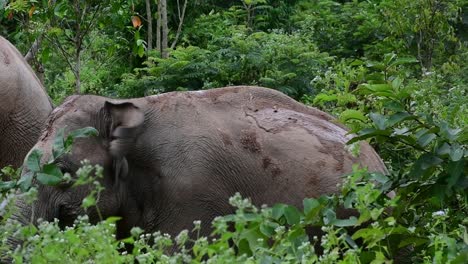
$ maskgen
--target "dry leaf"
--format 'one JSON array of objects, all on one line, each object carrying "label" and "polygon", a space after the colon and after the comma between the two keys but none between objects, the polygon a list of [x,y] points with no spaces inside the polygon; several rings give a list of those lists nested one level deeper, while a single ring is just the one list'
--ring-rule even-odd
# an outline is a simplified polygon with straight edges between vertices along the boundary
[{"label": "dry leaf", "polygon": [[137,16],[132,16],[131,19],[132,23],[134,28],[139,28],[137,27],[141,26],[142,22],[141,24],[141,19]]},{"label": "dry leaf", "polygon": [[33,5],[30,9],[28,13],[29,13],[29,17],[31,18],[35,10],[35,6]]}]

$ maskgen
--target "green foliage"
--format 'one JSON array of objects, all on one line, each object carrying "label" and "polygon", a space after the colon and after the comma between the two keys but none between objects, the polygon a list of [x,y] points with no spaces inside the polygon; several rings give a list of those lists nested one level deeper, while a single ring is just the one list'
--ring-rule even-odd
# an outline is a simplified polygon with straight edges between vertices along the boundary
[{"label": "green foliage", "polygon": [[[467,164],[468,118],[467,97],[468,47],[466,42],[467,0],[442,0],[296,1],[211,1],[190,1],[179,44],[163,60],[156,51],[145,52],[147,28],[145,22],[138,28],[130,27],[130,16],[146,14],[143,1],[103,1],[85,1],[92,12],[99,5],[102,12],[84,39],[80,66],[82,92],[121,97],[133,97],[172,91],[207,89],[229,85],[260,85],[280,90],[297,99],[336,115],[356,136],[348,146],[355,155],[359,153],[359,140],[368,140],[385,161],[389,171],[388,175],[370,174],[358,168],[345,179],[341,194],[304,200],[302,209],[282,204],[259,208],[252,206],[248,200],[236,195],[230,202],[236,209],[235,214],[217,218],[213,223],[213,235],[207,238],[199,237],[200,224],[174,238],[158,233],[146,234],[136,227],[130,237],[118,241],[112,236],[117,219],[112,218],[91,226],[84,216],[72,227],[61,230],[56,222],[20,227],[10,219],[12,207],[2,201],[1,249],[19,262],[52,263],[56,262],[143,263],[387,263],[394,259],[414,263],[465,263],[468,258],[468,197]],[[46,33],[38,58],[45,68],[45,82],[52,99],[58,103],[74,91],[76,76],[57,44],[61,44],[65,52],[75,53],[72,43],[76,22],[68,1],[58,1],[52,8],[48,1],[21,1],[0,2],[0,34],[7,34],[24,53],[33,40]],[[5,180],[0,183],[0,190],[6,202],[19,189],[27,192],[23,194],[31,203],[37,191],[30,187],[37,181],[53,185],[70,178],[55,167],[52,160],[40,166],[41,152],[33,151],[25,162],[30,171],[18,180],[19,170],[5,168],[0,173]],[[94,184],[94,189],[83,202],[84,207],[97,206],[102,188],[96,179],[103,170],[85,163],[74,184]],[[54,147],[53,159],[70,151],[72,141],[60,134]],[[179,21],[175,1],[169,1],[170,39]],[[26,240],[23,247],[11,250],[4,241],[13,235]],[[338,215],[343,208],[354,210],[356,216],[341,219]],[[308,237],[305,232],[311,228],[323,231]],[[390,190],[395,190],[396,198],[386,197]]]},{"label": "green foliage", "polygon": [[[215,218],[212,224],[214,232],[208,237],[200,237],[199,232],[202,223],[194,221],[194,227],[191,231],[185,230],[174,238],[159,232],[144,234],[140,228],[131,229],[131,237],[116,241],[114,234],[117,218],[110,218],[95,225],[90,225],[86,217],[78,218],[73,227],[60,229],[57,222],[42,222],[37,227],[29,226],[20,227],[9,221],[0,227],[3,236],[12,235],[13,230],[21,230],[15,234],[25,241],[23,245],[8,253],[16,262],[53,263],[58,261],[112,263],[127,263],[135,260],[139,263],[202,263],[256,263],[260,262],[279,263],[371,263],[382,263],[396,257],[405,258],[409,256],[400,247],[426,245],[427,250],[419,251],[411,258],[412,262],[461,263],[468,252],[467,229],[462,225],[448,231],[446,221],[452,213],[445,211],[432,213],[433,220],[422,228],[398,222],[388,211],[388,207],[398,207],[401,197],[390,198],[384,195],[390,190],[389,178],[379,174],[370,174],[356,167],[354,172],[346,178],[342,194],[334,196],[324,196],[317,199],[305,199],[301,210],[289,205],[280,204],[259,209],[251,204],[250,200],[241,198],[238,193],[229,201],[236,209],[234,214]],[[359,216],[346,219],[338,219],[336,209],[338,205],[347,208],[355,208]],[[322,231],[321,235],[316,234],[310,241],[307,234],[309,226],[320,226]],[[321,246],[323,253],[316,252],[316,246]],[[368,220],[372,220],[372,224],[360,225]],[[360,227],[354,231],[346,227]]]},{"label": "green foliage", "polygon": [[294,27],[300,30],[302,34],[309,37],[313,41],[318,43],[320,50],[328,52],[331,54],[346,57],[358,57],[363,55],[367,45],[384,38],[383,32],[381,30],[381,21],[379,17],[379,8],[374,1],[347,1],[316,0],[312,1],[300,1],[293,17]]},{"label": "green foliage", "polygon": [[231,27],[230,35],[215,38],[208,43],[206,49],[193,46],[179,47],[170,54],[169,58],[149,57],[145,67],[137,70],[135,74],[126,75],[123,83],[117,90],[122,92],[119,96],[140,96],[153,93],[180,90],[194,90],[221,87],[229,85],[260,85],[277,89],[295,98],[299,98],[306,93],[310,94],[315,92],[310,84],[311,78],[324,69],[331,58],[317,50],[316,46],[295,33],[287,35],[280,32],[273,32],[269,33],[261,32],[247,34],[243,28]]},{"label": "green foliage", "polygon": [[447,55],[453,52],[457,43],[457,39],[455,33],[454,23],[458,20],[461,1],[455,0],[430,0],[424,1],[398,0],[396,1],[383,1],[380,3],[384,24],[384,29],[387,33],[388,37],[385,41],[392,42],[398,45],[402,45],[416,57],[418,58],[423,68],[430,71],[435,60],[440,63],[445,61]]}]

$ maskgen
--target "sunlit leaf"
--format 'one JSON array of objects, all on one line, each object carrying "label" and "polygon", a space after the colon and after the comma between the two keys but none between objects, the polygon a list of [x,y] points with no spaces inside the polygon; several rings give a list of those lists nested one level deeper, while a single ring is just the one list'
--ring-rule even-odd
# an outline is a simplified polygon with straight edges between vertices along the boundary
[{"label": "sunlit leaf", "polygon": [[29,154],[26,160],[26,167],[31,171],[35,172],[39,172],[40,170],[40,161],[42,156],[42,152],[40,150],[36,149],[33,149]]},{"label": "sunlit leaf", "polygon": [[293,206],[288,206],[284,208],[284,214],[286,218],[288,224],[293,225],[299,223],[301,215],[300,211],[295,207]]},{"label": "sunlit leaf", "polygon": [[428,145],[432,140],[436,138],[436,135],[432,133],[427,133],[429,134],[425,134],[418,138],[418,144],[422,147],[424,147]]},{"label": "sunlit leaf", "polygon": [[20,180],[16,183],[23,192],[28,190],[31,186],[32,185],[32,181],[34,174],[34,172],[30,171],[21,176]]}]

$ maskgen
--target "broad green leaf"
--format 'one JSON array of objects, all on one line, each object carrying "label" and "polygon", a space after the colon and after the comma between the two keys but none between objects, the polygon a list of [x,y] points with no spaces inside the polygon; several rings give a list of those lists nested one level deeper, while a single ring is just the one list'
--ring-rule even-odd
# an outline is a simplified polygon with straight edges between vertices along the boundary
[{"label": "broad green leaf", "polygon": [[459,134],[462,130],[461,128],[457,128],[453,129],[449,127],[449,125],[445,122],[443,122],[440,126],[440,128],[441,134],[451,141],[456,141],[459,135]]},{"label": "broad green leaf", "polygon": [[8,181],[4,182],[5,181],[0,181],[0,192],[4,192],[9,190],[15,187],[16,186],[16,182],[12,181]]},{"label": "broad green leaf", "polygon": [[42,156],[42,152],[40,150],[36,149],[34,149],[29,154],[26,161],[26,166],[30,171],[35,172],[39,172],[41,168],[40,167],[40,161]]},{"label": "broad green leaf", "polygon": [[43,166],[43,168],[42,172],[46,174],[52,175],[56,177],[61,179],[63,177],[63,173],[62,172],[57,166],[58,165],[52,164],[47,164]]},{"label": "broad green leaf", "polygon": [[246,239],[248,242],[249,247],[251,252],[255,252],[258,247],[260,246],[264,246],[266,242],[265,236],[257,229],[259,228],[252,228],[247,230],[241,234],[240,239]]},{"label": "broad green leaf", "polygon": [[409,132],[409,128],[407,127],[404,127],[400,128],[394,128],[394,133],[393,131],[392,135],[404,135],[408,133]]},{"label": "broad green leaf", "polygon": [[395,94],[392,88],[389,84],[361,84],[358,88],[359,92],[364,95],[371,94],[378,96],[383,96],[393,98],[395,97]]},{"label": "broad green leaf", "polygon": [[366,64],[367,67],[371,68],[380,69],[378,70],[383,70],[385,69],[385,65],[383,63],[374,61],[367,61]]},{"label": "broad green leaf", "polygon": [[145,49],[144,46],[138,46],[137,51],[137,53],[140,58],[144,56]]},{"label": "broad green leaf", "polygon": [[293,206],[286,206],[284,210],[284,214],[286,218],[288,224],[292,225],[297,224],[299,223],[301,215],[300,211],[295,207]]},{"label": "broad green leaf", "polygon": [[60,128],[57,133],[54,139],[53,146],[52,151],[53,149],[53,158],[56,159],[60,156],[65,152],[64,139],[64,134],[65,128]]},{"label": "broad green leaf", "polygon": [[313,103],[315,104],[319,104],[323,102],[329,102],[336,101],[337,99],[337,95],[334,94],[330,95],[324,93],[320,93],[314,98]]},{"label": "broad green leaf", "polygon": [[236,243],[237,245],[239,254],[243,254],[250,255],[252,254],[249,243],[247,239],[241,239]]},{"label": "broad green leaf", "polygon": [[397,77],[396,78],[392,80],[391,85],[392,83],[392,87],[394,90],[398,90],[400,87],[403,81],[401,78]]},{"label": "broad green leaf", "polygon": [[369,115],[371,119],[379,130],[385,130],[387,126],[386,125],[386,117],[380,114],[376,113],[370,113]]},{"label": "broad green leaf", "polygon": [[375,172],[371,173],[370,172],[371,178],[371,179],[376,181],[382,184],[383,184],[389,181],[390,179],[389,177],[381,173]]},{"label": "broad green leaf", "polygon": [[436,135],[432,133],[427,133],[429,134],[422,135],[422,136],[418,138],[418,144],[422,147],[424,147],[428,145],[432,140],[436,138]]},{"label": "broad green leaf", "polygon": [[356,110],[352,109],[350,109],[343,111],[340,115],[339,119],[341,122],[345,122],[352,119],[357,120],[364,122],[368,121],[367,120],[367,119],[361,111]]},{"label": "broad green leaf", "polygon": [[419,139],[421,137],[429,132],[429,130],[425,128],[423,128],[419,130],[415,133],[415,137]]},{"label": "broad green leaf", "polygon": [[122,217],[114,216],[110,216],[112,217],[108,217],[105,221],[107,223],[117,223],[120,219],[121,221]]},{"label": "broad green leaf", "polygon": [[285,208],[288,206],[284,204],[277,204],[273,206],[272,211],[272,216],[275,220],[279,220],[284,214]]},{"label": "broad green leaf", "polygon": [[464,153],[464,148],[458,144],[453,144],[450,150],[450,151],[449,155],[452,161],[458,161],[463,157]]},{"label": "broad green leaf", "polygon": [[71,132],[70,132],[68,136],[70,136],[74,138],[81,138],[93,136],[97,136],[98,135],[98,131],[95,128],[91,127],[83,127],[85,128],[78,129]]},{"label": "broad green leaf", "polygon": [[269,221],[265,221],[267,222],[262,222],[260,225],[260,232],[266,236],[269,237],[273,236],[275,234],[275,230],[279,225],[276,223],[274,223]]},{"label": "broad green leaf", "polygon": [[326,224],[326,225],[334,223],[336,219],[336,215],[335,211],[331,208],[327,208],[324,213],[323,220],[324,224]]},{"label": "broad green leaf", "polygon": [[360,66],[365,65],[364,61],[357,59],[354,60],[348,65],[353,66]]},{"label": "broad green leaf", "polygon": [[419,62],[416,58],[410,57],[404,57],[402,58],[398,58],[389,65],[393,66],[397,66],[400,65],[416,63]]},{"label": "broad green leaf", "polygon": [[416,117],[406,112],[400,112],[390,116],[386,121],[386,125],[387,127],[391,127],[405,120],[413,119],[417,118]]},{"label": "broad green leaf", "polygon": [[82,205],[85,209],[96,205],[96,200],[94,196],[93,195],[89,195],[83,199],[82,204]]},{"label": "broad green leaf", "polygon": [[337,219],[330,224],[332,224],[339,227],[343,227],[356,226],[354,225],[358,224],[358,219],[356,217],[352,216],[348,219]]},{"label": "broad green leaf", "polygon": [[22,191],[24,192],[28,190],[31,186],[32,184],[32,180],[35,172],[29,171],[21,177],[17,184]]},{"label": "broad green leaf", "polygon": [[55,175],[48,174],[44,173],[37,173],[36,177],[39,182],[45,185],[56,185],[62,181],[62,178]]},{"label": "broad green leaf", "polygon": [[439,146],[436,151],[437,155],[442,155],[440,156],[448,154],[451,152],[451,146],[445,142],[441,145],[443,146]]},{"label": "broad green leaf", "polygon": [[405,239],[404,239],[399,243],[398,247],[401,248],[405,247],[409,245],[414,245],[412,246],[417,247],[423,244],[428,243],[431,241],[427,238],[419,237],[409,237]]},{"label": "broad green leaf", "polygon": [[383,60],[384,60],[384,64],[387,65],[391,65],[390,63],[396,58],[396,54],[392,52],[393,53],[389,53],[385,54]]},{"label": "broad green leaf", "polygon": [[358,246],[355,241],[351,238],[352,237],[346,234],[345,239],[345,240],[352,248],[357,249],[358,247]]},{"label": "broad green leaf", "polygon": [[303,200],[304,213],[306,214],[306,215],[314,209],[320,206],[319,200],[311,198],[307,198]]}]

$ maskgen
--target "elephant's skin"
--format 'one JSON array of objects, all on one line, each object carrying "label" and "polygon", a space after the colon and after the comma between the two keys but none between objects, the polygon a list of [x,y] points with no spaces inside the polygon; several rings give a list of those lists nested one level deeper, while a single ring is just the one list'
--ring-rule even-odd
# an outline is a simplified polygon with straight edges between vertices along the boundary
[{"label": "elephant's skin", "polygon": [[[43,162],[49,160],[54,139],[59,129],[63,127],[68,131],[89,126],[97,128],[100,136],[76,140],[72,152],[56,163],[62,170],[73,174],[80,165],[80,161],[86,158],[93,164],[100,164],[105,168],[102,182],[106,189],[100,195],[99,209],[103,217],[114,216],[122,217],[117,226],[117,237],[127,236],[132,226],[139,226],[149,232],[159,230],[173,235],[184,229],[192,228],[193,220],[202,220],[202,233],[206,234],[211,220],[216,216],[232,213],[233,209],[228,203],[229,197],[239,191],[243,197],[250,197],[255,205],[285,203],[301,207],[303,199],[337,192],[343,174],[351,172],[353,164],[358,163],[372,171],[385,172],[385,166],[373,149],[366,143],[362,143],[360,157],[354,158],[345,148],[345,144],[350,138],[344,128],[334,122],[331,116],[314,108],[307,107],[275,90],[257,87],[232,87],[205,91],[185,92],[176,92],[130,100],[113,100],[102,97],[85,95],[72,97],[51,113],[46,129],[35,147],[44,153]],[[56,217],[64,224],[68,224],[80,214],[85,214],[79,205],[91,187],[70,188],[65,185],[59,187],[43,186],[38,187],[38,199],[32,207],[18,201],[19,211],[18,219],[29,220],[34,209],[34,219],[51,220]],[[96,210],[89,210],[90,219],[97,220]]]},{"label": "elephant's skin", "polygon": [[16,167],[21,166],[24,158],[37,141],[46,122],[48,116],[52,110],[52,105],[43,87],[33,71],[16,48],[7,40],[0,36],[0,168],[9,165]]}]

